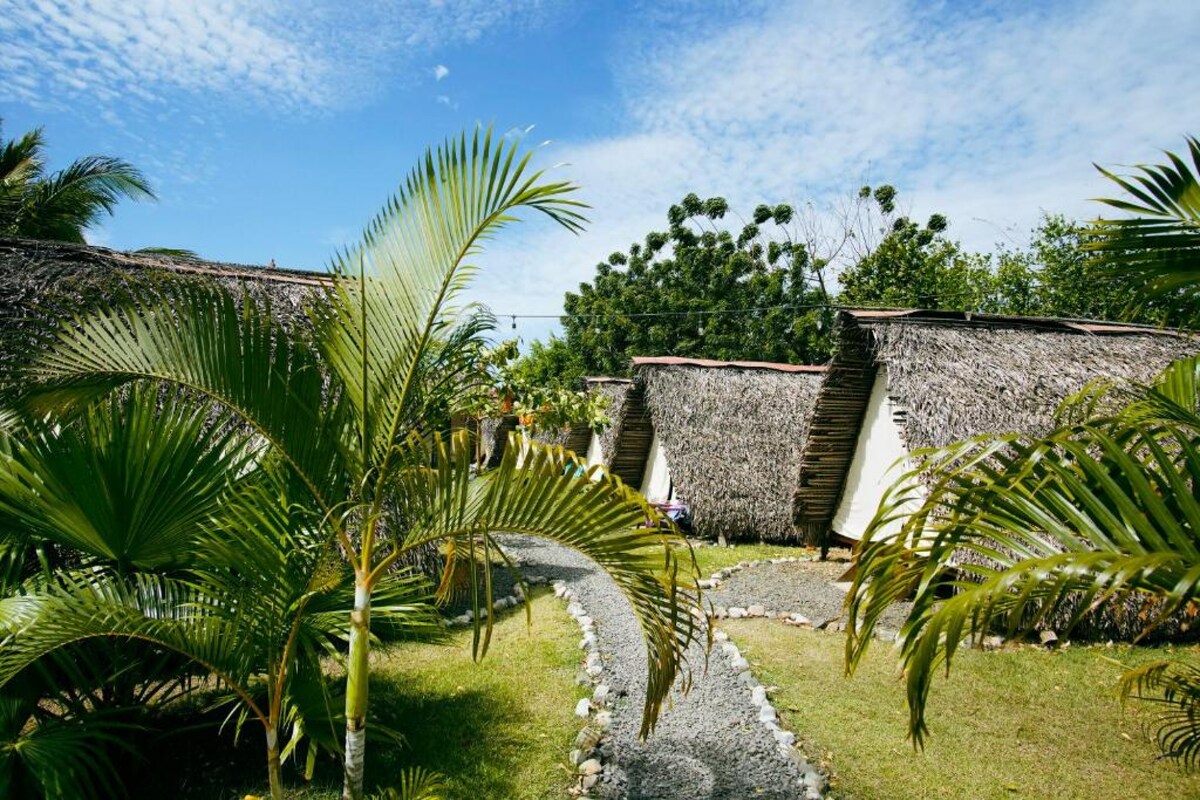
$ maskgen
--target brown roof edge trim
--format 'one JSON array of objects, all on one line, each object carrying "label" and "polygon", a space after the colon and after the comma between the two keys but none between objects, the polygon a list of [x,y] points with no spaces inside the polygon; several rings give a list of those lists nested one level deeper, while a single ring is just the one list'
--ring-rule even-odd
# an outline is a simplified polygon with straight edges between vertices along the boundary
[{"label": "brown roof edge trim", "polygon": [[1189,335],[1189,332],[1142,324],[1080,319],[1045,317],[1026,317],[959,311],[916,309],[843,309],[843,313],[857,321],[866,322],[899,319],[920,323],[1039,328],[1098,335],[1157,335],[1177,337]]},{"label": "brown roof edge trim", "polygon": [[827,370],[827,366],[813,365],[799,365],[769,362],[745,361],[728,361],[675,357],[635,357],[631,360],[635,366],[694,366],[708,368],[731,368],[772,370],[782,372],[805,373],[822,373]]}]

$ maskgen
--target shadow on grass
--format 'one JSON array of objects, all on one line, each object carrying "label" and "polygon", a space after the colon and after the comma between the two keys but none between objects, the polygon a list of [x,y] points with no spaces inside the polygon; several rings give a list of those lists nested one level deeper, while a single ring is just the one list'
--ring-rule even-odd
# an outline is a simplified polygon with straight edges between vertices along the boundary
[{"label": "shadow on grass", "polygon": [[[366,784],[369,792],[398,784],[401,770],[415,765],[442,773],[450,779],[455,797],[472,798],[518,797],[522,791],[517,778],[523,745],[498,733],[504,722],[522,713],[519,704],[499,691],[474,689],[445,693],[422,679],[408,680],[385,675],[372,678],[369,725],[382,725],[404,735],[403,745],[378,732],[368,736]],[[233,720],[220,729],[226,713],[191,711],[165,716],[160,732],[146,732],[150,740],[141,748],[146,758],[122,766],[124,780],[134,800],[241,798],[247,794],[267,794],[265,755],[262,728],[256,721],[247,721],[235,743]],[[318,759],[313,782],[305,784],[302,773],[305,748],[301,747],[299,762],[294,757],[283,767],[288,797],[316,800],[340,798],[341,762],[327,754]]]}]

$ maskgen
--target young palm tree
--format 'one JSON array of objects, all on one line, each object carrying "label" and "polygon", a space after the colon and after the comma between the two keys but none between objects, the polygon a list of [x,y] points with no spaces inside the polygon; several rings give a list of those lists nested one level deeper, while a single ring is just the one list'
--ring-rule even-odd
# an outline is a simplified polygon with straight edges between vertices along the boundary
[{"label": "young palm tree", "polygon": [[[136,710],[148,711],[200,684],[187,678],[207,673],[217,676],[245,719],[255,719],[264,727],[271,794],[281,797],[280,760],[308,737],[310,770],[315,748],[339,749],[328,733],[341,715],[330,709],[319,659],[347,639],[345,619],[353,603],[354,577],[330,546],[320,522],[288,500],[289,488],[271,463],[228,418],[178,396],[136,387],[88,408],[76,419],[10,425],[0,463],[0,545],[23,570],[11,570],[0,607],[0,628],[7,636],[0,657],[0,698],[8,702],[0,727],[8,746],[0,749],[0,789],[36,782],[46,796],[115,795],[116,774],[104,757],[119,742],[120,720]],[[388,639],[440,634],[425,579],[396,572],[379,593],[381,631]],[[279,734],[290,726],[294,737],[285,744]]]},{"label": "young palm tree", "polygon": [[544,536],[578,549],[604,567],[628,597],[642,625],[649,652],[649,682],[642,729],[647,734],[683,665],[686,648],[704,630],[692,560],[679,561],[677,533],[630,488],[607,476],[579,476],[575,462],[559,448],[509,448],[501,467],[471,480],[472,453],[465,432],[444,437],[441,422],[479,376],[474,360],[491,317],[458,304],[482,245],[526,209],[537,210],[572,232],[583,224],[572,184],[546,180],[513,145],[476,130],[428,152],[358,244],[336,257],[325,310],[314,314],[312,335],[289,331],[271,315],[217,287],[170,285],[63,327],[26,372],[25,406],[45,413],[92,401],[131,383],[174,386],[233,415],[305,493],[304,506],[320,521],[354,572],[354,600],[348,623],[344,798],[362,798],[367,722],[367,682],[374,593],[407,552],[438,542],[450,551],[443,583],[450,586],[456,568],[472,571],[476,654],[485,653],[491,628],[491,573],[475,566],[503,553],[494,534],[512,532]]},{"label": "young palm tree", "polygon": [[77,160],[58,172],[47,175],[43,151],[45,144],[40,127],[17,139],[5,141],[0,137],[0,237],[42,239],[83,243],[85,231],[96,224],[103,214],[110,214],[121,199],[153,199],[154,195],[144,176],[134,167],[121,159],[100,155],[88,156]]},{"label": "young palm tree", "polygon": [[[915,467],[890,489],[865,537],[849,599],[848,672],[860,662],[881,613],[894,601],[915,592],[913,607],[903,626],[900,653],[906,676],[910,734],[919,746],[927,734],[925,707],[934,670],[949,663],[963,640],[1001,627],[1011,635],[1034,631],[1051,615],[1067,615],[1068,629],[1093,610],[1114,601],[1131,600],[1149,615],[1143,637],[1200,598],[1200,358],[1176,361],[1151,386],[1092,385],[1062,406],[1059,427],[1045,437],[987,436],[915,454]],[[1195,138],[1188,140],[1195,171],[1172,153],[1169,165],[1140,167],[1141,175],[1126,179],[1104,172],[1138,201],[1104,200],[1107,204],[1142,216],[1093,223],[1093,246],[1126,271],[1143,296],[1200,289],[1200,146]],[[1200,757],[1200,673],[1193,667],[1162,662],[1125,674],[1121,691],[1153,699],[1163,707],[1157,739],[1164,752],[1193,765]],[[896,519],[904,519],[900,535],[886,539],[879,533]]]}]

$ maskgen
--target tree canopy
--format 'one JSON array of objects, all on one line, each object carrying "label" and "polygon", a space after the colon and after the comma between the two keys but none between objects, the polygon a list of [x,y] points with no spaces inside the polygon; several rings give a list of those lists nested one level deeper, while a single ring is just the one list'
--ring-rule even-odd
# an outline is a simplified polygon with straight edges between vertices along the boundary
[{"label": "tree canopy", "polygon": [[[731,231],[718,224],[730,211],[725,199],[717,196],[703,200],[692,193],[668,210],[668,229],[647,234],[643,242],[614,253],[597,266],[595,279],[565,296],[563,322],[566,348],[577,356],[587,373],[615,375],[625,374],[631,356],[670,353],[679,356],[811,363],[828,357],[829,340],[821,318],[829,299],[821,285],[820,266],[811,261],[807,247],[793,235],[793,207],[760,205],[739,231]],[[556,353],[551,346],[537,353],[540,359]]]},{"label": "tree canopy", "polygon": [[833,306],[924,308],[1016,315],[1118,320],[1188,328],[1200,327],[1200,311],[1182,289],[1171,288],[1133,304],[1115,268],[1136,252],[1125,238],[1101,250],[1089,249],[1090,229],[1060,214],[1044,214],[1025,246],[997,245],[993,252],[970,252],[949,236],[950,219],[935,212],[922,224],[899,210],[897,189],[884,184],[863,187],[822,218],[786,204],[759,205],[739,230],[725,222],[736,215],[723,197],[701,198],[692,193],[668,210],[666,231],[656,231],[597,265],[593,280],[564,295],[563,337],[535,343],[513,369],[533,382],[576,388],[582,375],[627,375],[632,357],[668,355],[725,360],[754,360],[804,364],[823,363],[831,352],[830,324]]}]

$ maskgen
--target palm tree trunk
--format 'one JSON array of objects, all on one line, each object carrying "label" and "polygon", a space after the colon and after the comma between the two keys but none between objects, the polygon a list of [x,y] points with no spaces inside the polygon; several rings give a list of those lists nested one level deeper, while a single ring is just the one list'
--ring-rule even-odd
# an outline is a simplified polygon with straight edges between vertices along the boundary
[{"label": "palm tree trunk", "polygon": [[361,581],[356,582],[354,609],[351,615],[350,645],[347,678],[345,715],[346,719],[343,800],[362,800],[364,775],[369,668],[370,588]]},{"label": "palm tree trunk", "polygon": [[283,800],[283,793],[281,769],[280,754],[277,735],[277,726],[271,726],[266,730],[269,786],[271,800]]}]

